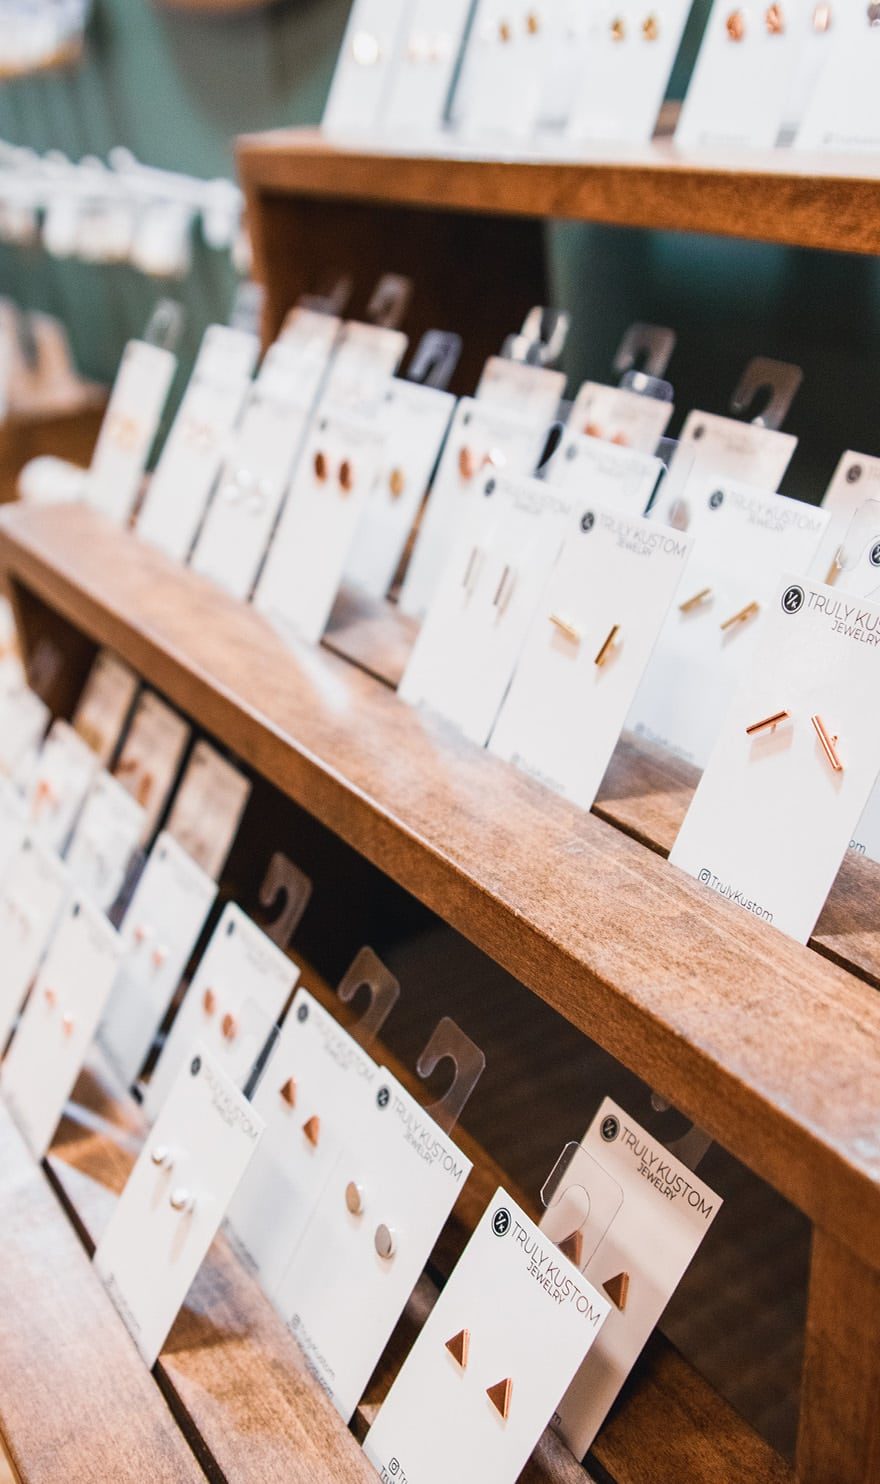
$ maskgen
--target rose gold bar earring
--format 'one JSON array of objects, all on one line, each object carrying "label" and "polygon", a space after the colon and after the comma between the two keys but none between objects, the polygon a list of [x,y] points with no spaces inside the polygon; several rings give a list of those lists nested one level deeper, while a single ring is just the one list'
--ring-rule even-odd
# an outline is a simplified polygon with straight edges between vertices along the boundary
[{"label": "rose gold bar earring", "polygon": [[708,599],[712,592],[711,587],[705,587],[688,599],[679,604],[679,611],[683,613],[688,613],[700,606]]},{"label": "rose gold bar earring", "polygon": [[552,613],[548,615],[549,620],[564,637],[574,644],[579,644],[581,639],[581,635],[578,629],[574,625],[567,621],[557,614]]},{"label": "rose gold bar earring", "polygon": [[766,730],[775,732],[777,726],[786,720],[790,719],[790,712],[784,709],[751,725],[746,728],[746,735],[751,736],[756,735]]},{"label": "rose gold bar earring", "polygon": [[759,610],[759,604],[755,601],[751,601],[740,610],[721,623],[720,627],[722,631],[728,631],[736,625],[745,623],[758,614]]},{"label": "rose gold bar earring", "polygon": [[614,624],[596,656],[595,661],[596,666],[602,667],[605,664],[620,631],[620,625]]},{"label": "rose gold bar earring", "polygon": [[830,734],[822,720],[818,715],[812,715],[811,721],[827,759],[833,771],[838,772],[844,772],[844,766],[836,749],[839,739],[837,735]]}]

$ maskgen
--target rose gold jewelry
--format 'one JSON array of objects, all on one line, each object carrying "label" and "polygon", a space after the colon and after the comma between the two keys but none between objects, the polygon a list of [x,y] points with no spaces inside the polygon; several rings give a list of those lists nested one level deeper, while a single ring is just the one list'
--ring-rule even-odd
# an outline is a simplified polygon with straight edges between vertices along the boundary
[{"label": "rose gold jewelry", "polygon": [[283,1101],[291,1108],[295,1106],[296,1102],[296,1083],[294,1077],[289,1077],[280,1090],[280,1095]]},{"label": "rose gold jewelry", "polygon": [[581,1230],[577,1230],[557,1243],[560,1250],[577,1268],[581,1267],[583,1259],[583,1235]]},{"label": "rose gold jewelry", "polygon": [[498,34],[499,40],[503,43],[507,43],[511,41],[512,37],[512,27],[508,21],[502,19],[498,26]]},{"label": "rose gold jewelry", "polygon": [[314,456],[313,466],[315,477],[321,483],[326,482],[329,472],[329,468],[327,456],[321,451],[317,451]]},{"label": "rose gold jewelry", "polygon": [[838,772],[844,772],[844,766],[836,749],[839,739],[837,735],[831,735],[819,715],[812,715],[811,721],[827,759],[833,771]]},{"label": "rose gold jewelry", "polygon": [[550,621],[564,637],[573,643],[579,644],[582,636],[576,627],[555,613],[551,613],[548,617]]},{"label": "rose gold jewelry", "polygon": [[145,924],[139,924],[134,927],[133,936],[134,942],[138,945],[142,945],[152,934],[152,928]]},{"label": "rose gold jewelry", "polygon": [[825,578],[826,585],[834,585],[844,565],[841,559],[843,554],[842,547],[838,547],[835,553],[828,571]]},{"label": "rose gold jewelry", "polygon": [[57,1002],[57,996],[56,992],[53,988],[45,987],[43,993],[45,1002],[50,1009],[54,1009]]},{"label": "rose gold jewelry", "polygon": [[179,1187],[170,1193],[169,1202],[173,1210],[179,1213],[189,1213],[193,1211],[195,1206],[195,1199],[191,1193],[183,1187]]},{"label": "rose gold jewelry", "polygon": [[512,1394],[512,1379],[508,1377],[488,1388],[486,1393],[490,1401],[503,1420],[507,1420],[509,1413]]},{"label": "rose gold jewelry", "polygon": [[320,1134],[320,1120],[318,1116],[312,1115],[303,1126],[303,1132],[306,1138],[313,1147],[317,1147],[319,1142]]},{"label": "rose gold jewelry", "polygon": [[221,1023],[221,1032],[225,1040],[232,1042],[236,1037],[238,1032],[238,1023],[236,1018],[231,1012],[227,1012],[223,1016]]},{"label": "rose gold jewelry", "polygon": [[773,35],[782,35],[785,31],[785,23],[782,8],[778,3],[773,3],[768,8],[765,14],[765,24],[768,34]]},{"label": "rose gold jewelry", "polygon": [[621,1312],[625,1311],[627,1302],[630,1283],[630,1278],[628,1272],[622,1272],[603,1283],[603,1288],[617,1309]]},{"label": "rose gold jewelry", "polygon": [[464,1328],[451,1338],[445,1342],[445,1347],[461,1369],[466,1371],[469,1354],[470,1334],[468,1329]]},{"label": "rose gold jewelry", "polygon": [[814,10],[812,20],[813,29],[817,32],[821,34],[828,32],[831,28],[832,22],[832,7],[828,4],[818,4]]},{"label": "rose gold jewelry", "polygon": [[603,436],[603,430],[601,426],[594,422],[588,422],[583,427],[583,433],[587,436],[601,439]]},{"label": "rose gold jewelry", "polygon": [[469,481],[474,477],[477,471],[477,462],[472,450],[466,444],[459,449],[458,460],[459,473],[462,479]]},{"label": "rose gold jewelry", "polygon": [[354,469],[350,459],[344,459],[340,465],[338,480],[341,488],[347,495],[354,487]]},{"label": "rose gold jewelry", "polygon": [[751,601],[740,610],[721,623],[720,627],[722,631],[726,631],[734,627],[735,625],[745,623],[758,614],[760,606],[756,601]]},{"label": "rose gold jewelry", "polygon": [[612,42],[617,43],[623,42],[626,37],[626,29],[624,20],[620,17],[616,17],[611,23],[610,32]]},{"label": "rose gold jewelry", "polygon": [[756,735],[766,730],[774,732],[777,726],[784,721],[790,719],[790,712],[784,709],[751,725],[746,728],[746,735],[751,736]]},{"label": "rose gold jewelry", "polygon": [[346,1185],[345,1196],[345,1203],[350,1214],[357,1216],[363,1214],[364,1208],[364,1187],[356,1181],[351,1181]]},{"label": "rose gold jewelry", "polygon": [[712,592],[711,587],[705,587],[688,599],[679,604],[679,612],[688,613],[703,604]]},{"label": "rose gold jewelry", "polygon": [[397,466],[390,472],[389,479],[389,489],[392,496],[395,500],[403,494],[406,485],[406,481],[404,471]]},{"label": "rose gold jewelry", "polygon": [[642,23],[642,35],[645,40],[652,42],[658,39],[659,33],[659,23],[655,14],[651,13]]},{"label": "rose gold jewelry", "polygon": [[202,998],[202,1004],[204,1012],[208,1015],[213,1015],[217,1007],[217,999],[214,990],[210,988],[206,988]]},{"label": "rose gold jewelry", "polygon": [[746,30],[743,12],[739,10],[735,10],[728,15],[726,22],[726,29],[728,37],[732,42],[739,43],[744,39]]},{"label": "rose gold jewelry", "polygon": [[69,1012],[65,1012],[62,1016],[61,1023],[62,1030],[65,1036],[69,1037],[73,1032],[75,1025],[74,1016]]},{"label": "rose gold jewelry", "polygon": [[540,29],[540,18],[538,14],[535,10],[530,10],[526,17],[526,30],[529,35],[535,35],[539,33]]},{"label": "rose gold jewelry", "polygon": [[602,667],[605,663],[620,631],[620,625],[614,624],[596,656],[595,661],[596,666]]},{"label": "rose gold jewelry", "polygon": [[383,1223],[377,1227],[374,1236],[374,1246],[379,1257],[386,1261],[390,1260],[396,1252],[396,1236],[394,1229]]},{"label": "rose gold jewelry", "polygon": [[154,948],[151,955],[151,960],[154,968],[158,970],[162,968],[168,957],[168,951],[164,944],[157,944]]}]

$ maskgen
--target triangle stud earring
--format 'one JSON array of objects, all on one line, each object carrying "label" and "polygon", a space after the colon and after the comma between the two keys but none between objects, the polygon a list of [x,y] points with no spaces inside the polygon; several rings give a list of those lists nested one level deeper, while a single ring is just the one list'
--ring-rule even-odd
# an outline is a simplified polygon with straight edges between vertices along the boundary
[{"label": "triangle stud earring", "polygon": [[622,1272],[603,1283],[603,1288],[617,1309],[622,1312],[626,1309],[630,1280],[628,1272]]},{"label": "triangle stud earring", "polygon": [[509,1414],[512,1392],[512,1379],[508,1377],[487,1389],[487,1395],[490,1401],[503,1420],[507,1420]]},{"label": "triangle stud earring", "polygon": [[320,1135],[320,1118],[316,1115],[312,1115],[303,1126],[303,1133],[313,1147],[317,1147]]},{"label": "triangle stud earring", "polygon": [[464,1328],[451,1338],[445,1342],[445,1347],[462,1370],[466,1370],[469,1352],[470,1334],[468,1329]]}]

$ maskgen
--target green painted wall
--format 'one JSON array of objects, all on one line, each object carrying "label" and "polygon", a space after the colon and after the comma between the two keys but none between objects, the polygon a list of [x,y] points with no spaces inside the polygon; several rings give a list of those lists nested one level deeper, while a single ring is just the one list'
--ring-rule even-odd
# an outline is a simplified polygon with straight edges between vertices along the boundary
[{"label": "green painted wall", "polygon": [[[801,361],[807,377],[790,422],[802,441],[785,489],[816,499],[844,446],[880,453],[874,390],[880,386],[880,281],[875,261],[797,252],[751,244],[565,225],[550,235],[555,296],[574,310],[576,331],[567,358],[573,381],[586,373],[604,379],[620,332],[633,318],[653,319],[676,326],[680,339],[671,371],[681,414],[694,404],[721,411],[744,360],[758,352]],[[44,148],[58,146],[74,157],[126,143],[146,163],[207,175],[232,171],[231,139],[237,132],[318,121],[347,15],[349,0],[283,0],[268,11],[236,19],[182,17],[144,0],[95,0],[95,22],[85,65],[75,73],[0,85],[0,137]],[[69,323],[79,361],[87,373],[109,380],[126,337],[141,331],[160,288],[127,269],[54,263],[38,250],[0,249],[0,291],[60,314]],[[233,287],[228,263],[203,249],[192,278],[179,293],[189,312],[185,363],[206,322],[227,313]],[[699,0],[676,77],[679,91],[698,38],[707,0]]]}]

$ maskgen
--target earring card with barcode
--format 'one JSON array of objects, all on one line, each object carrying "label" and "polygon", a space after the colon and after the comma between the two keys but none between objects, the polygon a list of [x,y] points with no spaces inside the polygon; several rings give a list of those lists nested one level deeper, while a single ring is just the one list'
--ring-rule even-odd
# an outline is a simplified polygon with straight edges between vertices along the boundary
[{"label": "earring card with barcode", "polygon": [[452,1477],[463,1484],[515,1484],[562,1396],[605,1324],[611,1306],[503,1189],[499,1188],[455,1267],[388,1394],[364,1444],[365,1452],[383,1479],[404,1478],[411,1484],[443,1484]]},{"label": "earring card with barcode", "polygon": [[[880,764],[880,709],[871,702],[880,684],[880,605],[786,574],[775,593],[752,663],[727,712],[716,744],[670,856],[672,862],[701,881],[708,890],[804,943],[809,938],[876,781]],[[763,724],[778,715],[776,726]]]},{"label": "earring card with barcode", "polygon": [[116,778],[102,771],[96,778],[86,798],[65,854],[65,863],[78,890],[104,912],[108,912],[119,896],[144,830],[145,811]]},{"label": "earring card with barcode", "polygon": [[77,895],[63,914],[19,1023],[0,1073],[2,1094],[35,1157],[44,1157],[92,1041],[115,976],[121,953],[121,941],[102,913],[84,897]]},{"label": "earring card with barcode", "polygon": [[722,1200],[670,1151],[608,1097],[603,1102],[555,1190],[541,1222],[541,1230],[555,1242],[574,1239],[575,1267],[612,1303],[607,1320],[558,1407],[554,1425],[577,1458],[584,1458],[623,1384],[720,1209]]},{"label": "earring card with barcode", "polygon": [[234,840],[251,792],[251,784],[247,777],[206,741],[202,740],[195,745],[170,809],[166,829],[206,873],[216,880],[220,877]]},{"label": "earring card with barcode", "polygon": [[101,649],[96,656],[73,715],[72,726],[92,749],[104,767],[108,765],[117,747],[140,685],[137,676],[131,669],[108,650]]},{"label": "earring card with barcode", "polygon": [[567,426],[569,430],[653,456],[665,433],[674,410],[673,403],[641,394],[629,389],[587,381],[580,387],[569,414]]},{"label": "earring card with barcode", "polygon": [[368,1120],[379,1084],[379,1068],[367,1052],[304,988],[299,988],[281,1029],[252,1101],[266,1124],[264,1139],[229,1209],[229,1225],[239,1250],[274,1303],[280,1285],[329,1177],[346,1153],[354,1170],[363,1120]]},{"label": "earring card with barcode", "polygon": [[98,758],[72,726],[63,720],[56,720],[44,742],[29,782],[27,804],[31,830],[49,849],[62,852],[72,828],[100,766]]},{"label": "earring card with barcode", "polygon": [[399,687],[400,698],[438,713],[480,746],[487,743],[550,570],[566,533],[573,498],[542,481],[495,474],[481,477],[476,503],[453,549]]},{"label": "earring card with barcode", "polygon": [[177,367],[176,358],[169,350],[133,339],[124,350],[92,459],[85,486],[85,500],[119,524],[127,523],[136,502],[140,484]]},{"label": "earring card with barcode", "polygon": [[545,584],[490,741],[491,749],[587,809],[591,807],[690,556],[691,538],[639,518],[628,518],[611,507],[590,502],[589,507],[577,508],[569,522],[568,534]]},{"label": "earring card with barcode", "polygon": [[[694,542],[692,556],[635,699],[628,724],[637,735],[664,746],[699,768],[706,766],[731,697],[751,663],[768,613],[773,607],[779,576],[785,570],[808,572],[828,520],[827,513],[798,501],[727,480],[718,480],[711,491],[691,500],[687,529]],[[651,521],[663,530],[662,519],[652,511]]]},{"label": "earring card with barcode", "polygon": [[145,690],[140,695],[114,768],[114,774],[145,811],[143,843],[148,843],[159,823],[174,784],[191,735],[191,729],[181,716],[151,691]]},{"label": "earring card with barcode", "polygon": [[421,619],[427,610],[462,525],[478,501],[485,477],[495,471],[510,475],[528,475],[533,471],[541,454],[547,431],[545,424],[527,421],[491,404],[464,398],[458,404],[422,518],[400,595],[401,610]]},{"label": "earring card with barcode", "polygon": [[262,1135],[262,1119],[204,1048],[197,1047],[182,1069],[157,1122],[143,1148],[93,1255],[95,1266],[146,1364],[153,1367],[177,1314],[219,1228],[226,1209]]},{"label": "earring card with barcode", "polygon": [[144,1098],[145,1111],[150,1118],[157,1116],[181,1067],[196,1041],[201,1042],[236,1085],[244,1086],[279,1018],[298,978],[299,968],[257,927],[235,903],[228,903],[205,951],[175,1017],[149,1081]]},{"label": "earring card with barcode", "polygon": [[100,1043],[117,1075],[126,1086],[131,1084],[142,1066],[216,898],[216,885],[169,835],[160,834],[133,892],[121,926],[125,951],[114,988],[100,1027]]},{"label": "earring card with barcode", "polygon": [[306,438],[298,467],[254,596],[255,604],[286,639],[317,643],[323,633],[348,562],[367,497],[381,470],[385,439],[380,425],[353,412],[332,410],[322,401]]},{"label": "earring card with barcode", "polygon": [[[471,1162],[414,1098],[383,1067],[374,1093],[363,1101],[357,1143],[340,1153],[278,1289],[276,1305],[342,1416],[349,1420],[472,1168]],[[348,1199],[349,1185],[360,1192],[360,1209],[351,1210]]]},{"label": "earring card with barcode", "polygon": [[0,960],[3,964],[3,973],[0,979],[0,1051],[5,1044],[29,988],[38,970],[70,892],[70,878],[60,859],[26,833],[17,851],[10,861],[0,888]]}]

